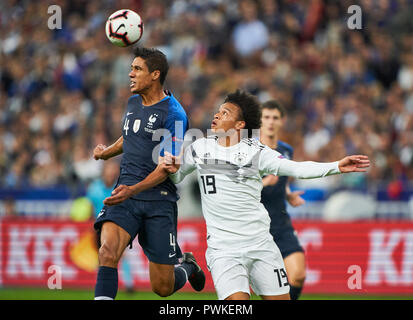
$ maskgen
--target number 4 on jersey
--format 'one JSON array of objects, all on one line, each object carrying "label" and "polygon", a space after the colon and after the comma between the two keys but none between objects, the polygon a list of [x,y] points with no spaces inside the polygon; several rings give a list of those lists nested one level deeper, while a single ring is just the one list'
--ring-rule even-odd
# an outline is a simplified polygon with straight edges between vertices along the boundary
[{"label": "number 4 on jersey", "polygon": [[127,135],[129,128],[129,119],[126,118],[125,120],[123,129],[125,130],[125,135]]},{"label": "number 4 on jersey", "polygon": [[176,251],[176,247],[175,234],[174,236],[171,232],[170,234],[170,246],[173,247],[173,251],[175,252]]}]

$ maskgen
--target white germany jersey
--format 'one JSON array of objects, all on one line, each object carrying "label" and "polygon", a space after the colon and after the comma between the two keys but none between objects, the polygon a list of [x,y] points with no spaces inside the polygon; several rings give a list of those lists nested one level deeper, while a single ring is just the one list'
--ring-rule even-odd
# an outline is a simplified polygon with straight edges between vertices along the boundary
[{"label": "white germany jersey", "polygon": [[241,248],[257,244],[272,237],[269,232],[270,220],[268,213],[261,202],[262,177],[269,174],[293,176],[299,178],[313,178],[339,173],[337,163],[296,162],[284,158],[281,154],[262,144],[255,139],[244,138],[237,144],[230,147],[224,147],[218,144],[217,137],[213,136],[197,140],[185,149],[183,162],[178,172],[169,176],[173,182],[178,183],[188,174],[196,169],[201,196],[203,214],[206,222],[208,247],[216,249],[227,249]]}]

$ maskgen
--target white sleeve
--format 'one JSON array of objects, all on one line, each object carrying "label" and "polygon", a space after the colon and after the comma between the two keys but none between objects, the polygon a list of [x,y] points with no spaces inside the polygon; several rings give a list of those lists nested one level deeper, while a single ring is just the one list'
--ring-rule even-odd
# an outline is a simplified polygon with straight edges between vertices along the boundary
[{"label": "white sleeve", "polygon": [[279,153],[269,148],[264,148],[261,153],[259,165],[260,171],[262,175],[274,174],[280,176],[291,176],[300,179],[307,179],[324,177],[341,173],[338,166],[339,161],[325,163],[309,161],[298,162],[286,159]]},{"label": "white sleeve", "polygon": [[179,169],[176,173],[172,174],[169,175],[169,177],[172,181],[172,182],[176,184],[182,181],[185,177],[185,176],[189,174],[196,169],[196,166],[195,161],[193,157],[193,147],[191,143],[185,150],[183,159]]}]

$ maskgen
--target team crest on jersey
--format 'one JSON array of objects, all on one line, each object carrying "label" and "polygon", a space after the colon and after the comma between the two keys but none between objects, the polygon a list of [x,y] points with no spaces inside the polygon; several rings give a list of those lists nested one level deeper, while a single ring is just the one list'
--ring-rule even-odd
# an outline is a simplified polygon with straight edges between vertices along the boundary
[{"label": "team crest on jersey", "polygon": [[136,119],[134,122],[133,127],[133,132],[136,133],[137,133],[140,127],[141,120],[140,119]]},{"label": "team crest on jersey", "polygon": [[153,134],[154,133],[153,126],[156,121],[158,116],[160,115],[156,114],[151,114],[149,118],[145,128],[144,129],[145,131]]},{"label": "team crest on jersey", "polygon": [[237,153],[234,157],[234,163],[238,165],[242,165],[245,161],[247,157],[247,154],[241,152]]},{"label": "team crest on jersey", "polygon": [[154,133],[153,126],[156,121],[158,116],[160,115],[156,114],[151,114],[149,118],[145,128],[144,129],[145,131],[153,134]]},{"label": "team crest on jersey", "polygon": [[156,122],[158,115],[159,114],[152,114],[149,118],[149,120],[147,126],[150,127]]}]

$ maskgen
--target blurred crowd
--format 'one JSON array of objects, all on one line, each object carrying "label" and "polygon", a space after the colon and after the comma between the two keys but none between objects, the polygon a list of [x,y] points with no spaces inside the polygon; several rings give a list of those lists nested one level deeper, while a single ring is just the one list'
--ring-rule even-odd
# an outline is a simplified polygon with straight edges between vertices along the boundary
[{"label": "blurred crowd", "polygon": [[[105,36],[104,25],[108,16],[117,9],[128,8],[139,13],[144,21],[144,35],[138,45],[158,48],[166,54],[171,65],[165,87],[175,95],[187,111],[192,127],[207,130],[214,113],[227,93],[239,87],[249,90],[263,102],[269,99],[278,99],[287,109],[287,122],[281,138],[295,147],[295,160],[333,161],[349,154],[366,154],[372,159],[372,166],[368,173],[348,182],[354,186],[373,186],[379,183],[406,185],[413,177],[413,5],[411,0],[377,0],[343,1],[245,0],[237,1],[215,0],[119,0],[88,1],[84,0],[50,0],[46,1],[2,0],[0,4],[0,188],[18,188],[23,186],[86,185],[101,175],[103,164],[92,159],[93,148],[100,143],[110,145],[121,135],[121,121],[130,92],[128,75],[133,57],[131,48],[119,48],[112,45]],[[348,6],[358,4],[362,10],[362,29],[350,30],[346,22],[352,14],[347,12]],[[62,10],[62,29],[49,29],[47,23],[52,14],[47,12],[50,5],[59,5]]]}]

